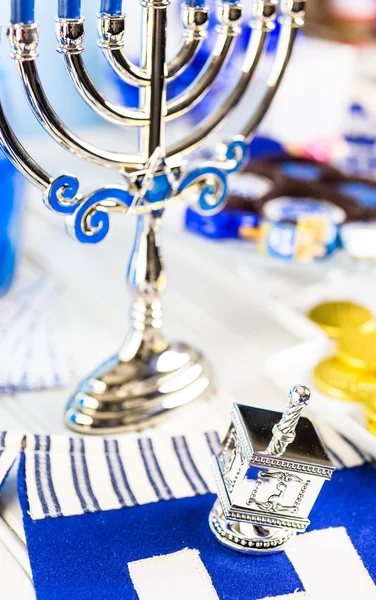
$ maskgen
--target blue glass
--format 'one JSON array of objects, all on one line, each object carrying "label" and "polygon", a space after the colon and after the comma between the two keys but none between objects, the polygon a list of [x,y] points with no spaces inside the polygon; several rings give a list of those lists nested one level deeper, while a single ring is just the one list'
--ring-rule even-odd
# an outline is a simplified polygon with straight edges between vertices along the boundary
[{"label": "blue glass", "polygon": [[101,0],[100,12],[101,14],[114,15],[121,15],[122,13],[122,0]]},{"label": "blue glass", "polygon": [[4,295],[9,289],[12,283],[15,273],[18,260],[20,247],[23,186],[23,179],[7,158],[0,153],[0,170],[1,192],[2,201],[0,215],[0,297]]},{"label": "blue glass", "polygon": [[11,0],[11,17],[10,19],[12,24],[20,23],[27,24],[33,23],[35,20],[35,0]]},{"label": "blue glass", "polygon": [[81,14],[81,0],[59,0],[58,5],[58,17],[68,19],[75,19],[80,18]]}]

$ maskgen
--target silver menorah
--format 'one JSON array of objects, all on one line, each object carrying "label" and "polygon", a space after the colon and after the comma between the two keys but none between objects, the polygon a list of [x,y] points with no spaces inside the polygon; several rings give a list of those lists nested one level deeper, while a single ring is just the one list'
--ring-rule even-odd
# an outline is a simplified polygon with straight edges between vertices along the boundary
[{"label": "silver menorah", "polygon": [[[136,237],[128,272],[128,280],[137,297],[131,307],[130,329],[118,353],[82,381],[67,405],[66,420],[71,428],[81,433],[103,433],[146,427],[163,415],[197,398],[207,396],[212,389],[210,368],[202,354],[184,343],[167,343],[162,332],[163,316],[160,297],[166,286],[160,244],[160,226],[164,210],[169,203],[184,198],[205,214],[215,213],[225,205],[227,175],[242,168],[247,158],[248,143],[273,100],[289,60],[297,33],[304,23],[305,0],[255,0],[251,0],[251,36],[237,81],[225,100],[187,136],[169,146],[165,141],[166,123],[184,115],[205,98],[229,59],[241,30],[242,6],[235,0],[220,1],[217,5],[216,43],[205,65],[189,87],[170,101],[166,99],[166,87],[185,70],[195,57],[209,31],[209,8],[203,5],[203,0],[188,0],[182,6],[183,40],[181,48],[170,62],[166,60],[167,21],[170,0],[142,0],[143,23],[140,67],[133,64],[124,54],[126,20],[120,0],[103,0],[98,18],[99,46],[118,78],[140,89],[140,106],[136,110],[114,103],[104,96],[92,81],[83,61],[85,22],[80,13],[80,0],[60,0],[56,28],[58,46],[73,85],[89,106],[106,120],[118,125],[137,127],[140,132],[138,150],[131,154],[105,151],[87,143],[67,128],[53,109],[44,91],[37,67],[39,30],[34,14],[34,0],[13,0],[13,13],[8,33],[11,50],[31,109],[46,131],[62,146],[81,158],[118,171],[124,176],[125,184],[81,193],[78,180],[70,175],[51,176],[26,151],[14,133],[0,104],[0,142],[5,153],[26,178],[42,190],[46,206],[65,217],[70,233],[81,243],[97,243],[107,236],[113,211],[137,215]],[[248,117],[239,134],[231,140],[218,146],[212,160],[196,165],[188,164],[186,157],[199,147],[237,106],[252,80],[277,17],[281,27],[274,63],[261,98],[254,107],[245,109]]]}]

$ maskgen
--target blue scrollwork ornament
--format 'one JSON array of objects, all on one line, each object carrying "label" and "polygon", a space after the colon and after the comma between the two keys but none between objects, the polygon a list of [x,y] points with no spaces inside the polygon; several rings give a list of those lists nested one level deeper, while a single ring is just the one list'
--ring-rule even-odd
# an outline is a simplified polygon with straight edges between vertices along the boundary
[{"label": "blue scrollwork ornament", "polygon": [[247,161],[249,157],[249,147],[244,138],[239,137],[230,142],[227,146],[225,157],[228,162],[227,167],[225,163],[225,169],[228,174],[233,173],[241,169]]},{"label": "blue scrollwork ornament", "polygon": [[79,185],[77,178],[71,175],[61,175],[51,182],[51,183],[44,198],[45,205],[51,210],[62,215],[69,215],[73,214],[80,204]]},{"label": "blue scrollwork ornament", "polygon": [[95,244],[103,240],[109,231],[111,210],[123,208],[125,212],[132,208],[137,214],[137,209],[160,211],[171,200],[191,188],[196,209],[206,215],[216,214],[225,206],[227,192],[227,175],[241,168],[247,157],[248,148],[243,138],[236,138],[226,146],[220,160],[214,163],[206,163],[186,173],[179,168],[170,171],[166,165],[157,173],[153,173],[153,166],[147,175],[133,183],[132,194],[128,189],[121,187],[106,187],[83,196],[79,191],[79,181],[72,175],[61,175],[51,182],[44,200],[46,205],[52,210],[67,217],[67,226],[69,231],[78,242]]},{"label": "blue scrollwork ornament", "polygon": [[67,221],[67,226],[69,231],[79,242],[84,243],[96,244],[104,239],[107,235],[109,231],[110,223],[109,211],[115,207],[124,207],[125,211],[129,209],[135,197],[123,188],[112,187],[99,190],[90,195],[80,204],[75,212]]},{"label": "blue scrollwork ornament", "polygon": [[207,215],[219,212],[223,207],[226,200],[227,192],[227,188],[226,177],[223,171],[214,166],[209,165],[205,165],[188,173],[180,183],[178,189],[178,194],[182,193],[185,189],[198,185],[199,189],[196,209]]}]

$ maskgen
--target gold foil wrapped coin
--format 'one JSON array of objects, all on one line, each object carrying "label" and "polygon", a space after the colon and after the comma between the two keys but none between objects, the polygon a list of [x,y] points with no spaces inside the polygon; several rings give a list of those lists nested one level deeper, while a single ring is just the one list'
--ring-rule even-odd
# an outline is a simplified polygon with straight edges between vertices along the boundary
[{"label": "gold foil wrapped coin", "polygon": [[320,391],[332,397],[343,400],[354,401],[369,402],[376,397],[376,375],[349,368],[335,357],[322,360],[315,368],[313,373],[313,377],[315,384]]},{"label": "gold foil wrapped coin", "polygon": [[310,319],[324,330],[329,337],[334,338],[339,338],[348,329],[368,332],[376,327],[376,322],[371,312],[366,308],[358,304],[346,301],[336,301],[323,303],[313,308],[308,315]]},{"label": "gold foil wrapped coin", "polygon": [[376,374],[376,330],[366,333],[359,331],[346,331],[338,340],[337,351],[337,355],[341,362],[354,369],[358,369],[371,372]]},{"label": "gold foil wrapped coin", "polygon": [[376,416],[373,418],[369,418],[368,423],[368,428],[370,432],[374,435],[376,435]]},{"label": "gold foil wrapped coin", "polygon": [[366,401],[365,400],[364,407],[365,405],[365,410],[368,421],[368,428],[375,436],[376,434],[376,394],[375,394]]}]

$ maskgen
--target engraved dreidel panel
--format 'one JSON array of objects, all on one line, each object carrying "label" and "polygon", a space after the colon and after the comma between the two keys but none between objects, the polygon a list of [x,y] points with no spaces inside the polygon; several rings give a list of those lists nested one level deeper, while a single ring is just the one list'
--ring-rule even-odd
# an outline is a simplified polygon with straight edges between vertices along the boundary
[{"label": "engraved dreidel panel", "polygon": [[218,498],[210,514],[209,520],[212,531],[220,542],[239,551],[251,553],[271,553],[283,550],[294,537],[296,532],[303,532],[309,524],[308,517],[324,482],[330,479],[335,468],[315,428],[309,419],[300,416],[303,409],[309,402],[310,393],[307,387],[299,385],[290,389],[290,401],[284,413],[236,404],[233,409],[231,425],[218,454],[214,461]]}]

